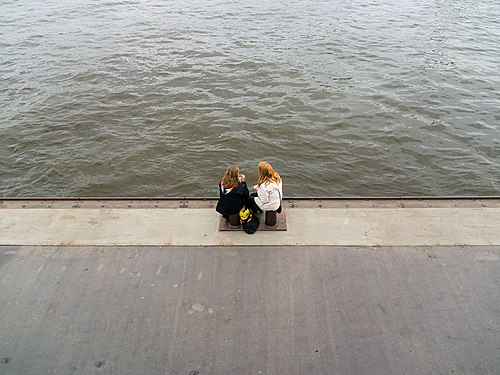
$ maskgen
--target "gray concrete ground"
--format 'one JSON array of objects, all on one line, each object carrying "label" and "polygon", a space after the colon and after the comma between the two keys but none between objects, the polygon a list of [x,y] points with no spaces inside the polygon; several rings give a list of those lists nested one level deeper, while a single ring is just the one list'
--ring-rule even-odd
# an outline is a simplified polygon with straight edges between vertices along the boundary
[{"label": "gray concrete ground", "polygon": [[287,232],[258,232],[251,236],[241,232],[218,232],[219,215],[214,211],[215,201],[207,200],[12,200],[0,200],[0,367],[0,374],[420,374],[500,374],[500,198],[486,199],[287,200],[285,206],[288,228]]},{"label": "gray concrete ground", "polygon": [[252,246],[264,245],[285,246],[413,246],[500,245],[500,199],[479,199],[459,200],[445,199],[423,200],[409,199],[391,200],[289,200],[283,204],[288,228],[287,232],[274,232],[258,231],[250,236],[242,232],[219,232],[219,214],[214,211],[215,201],[158,201],[144,202],[135,200],[125,201],[26,201],[0,201],[0,245],[47,245],[120,246],[156,245],[175,246]]},{"label": "gray concrete ground", "polygon": [[2,246],[0,253],[0,374],[357,374],[500,374],[500,246],[467,247],[274,247],[60,247]]}]

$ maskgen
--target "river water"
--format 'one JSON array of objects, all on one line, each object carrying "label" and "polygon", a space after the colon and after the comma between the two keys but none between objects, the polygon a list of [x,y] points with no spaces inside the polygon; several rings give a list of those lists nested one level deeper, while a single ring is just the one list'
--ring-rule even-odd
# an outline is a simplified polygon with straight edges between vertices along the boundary
[{"label": "river water", "polygon": [[500,2],[496,0],[330,0],[320,1],[162,0],[58,0],[36,1],[0,0],[0,196],[217,196],[217,181],[230,163],[238,163],[252,184],[257,177],[256,163],[268,159],[283,178],[286,196],[479,195],[500,195]]}]

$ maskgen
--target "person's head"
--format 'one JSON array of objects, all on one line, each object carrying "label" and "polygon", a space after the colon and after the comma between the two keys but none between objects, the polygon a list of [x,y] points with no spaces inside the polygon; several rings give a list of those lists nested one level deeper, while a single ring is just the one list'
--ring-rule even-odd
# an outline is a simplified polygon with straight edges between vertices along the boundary
[{"label": "person's head", "polygon": [[221,184],[225,187],[229,187],[239,183],[239,179],[238,179],[240,172],[239,167],[235,165],[230,165],[227,169],[222,179],[221,180]]},{"label": "person's head", "polygon": [[259,177],[258,183],[259,185],[265,182],[269,184],[272,180],[273,181],[277,183],[281,182],[281,179],[278,173],[274,171],[272,167],[269,163],[265,161],[261,161],[258,165]]}]

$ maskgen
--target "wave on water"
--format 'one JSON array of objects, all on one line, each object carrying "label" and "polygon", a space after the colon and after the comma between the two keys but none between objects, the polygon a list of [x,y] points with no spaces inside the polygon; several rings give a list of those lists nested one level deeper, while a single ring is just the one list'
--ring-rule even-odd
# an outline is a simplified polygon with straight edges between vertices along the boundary
[{"label": "wave on water", "polygon": [[499,4],[446,1],[328,1],[294,1],[283,4],[245,1],[201,3],[197,1],[93,1],[82,3],[65,0],[44,4],[3,1],[0,19],[0,71],[2,78],[0,124],[0,196],[217,196],[216,184],[229,163],[239,164],[250,181],[257,179],[256,163],[268,159],[284,178],[286,196],[500,195],[500,88]]}]

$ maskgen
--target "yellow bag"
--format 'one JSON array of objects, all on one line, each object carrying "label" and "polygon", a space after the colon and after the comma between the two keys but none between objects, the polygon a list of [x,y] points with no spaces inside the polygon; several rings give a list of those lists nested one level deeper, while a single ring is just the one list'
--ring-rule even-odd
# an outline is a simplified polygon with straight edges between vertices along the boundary
[{"label": "yellow bag", "polygon": [[245,222],[250,218],[251,214],[250,210],[247,208],[242,208],[239,213],[240,221],[240,223],[244,223]]},{"label": "yellow bag", "polygon": [[260,221],[258,217],[252,214],[252,212],[247,208],[245,209],[241,209],[239,213],[240,218],[240,222],[242,225],[244,231],[248,234],[253,234],[257,230],[260,223]]}]

